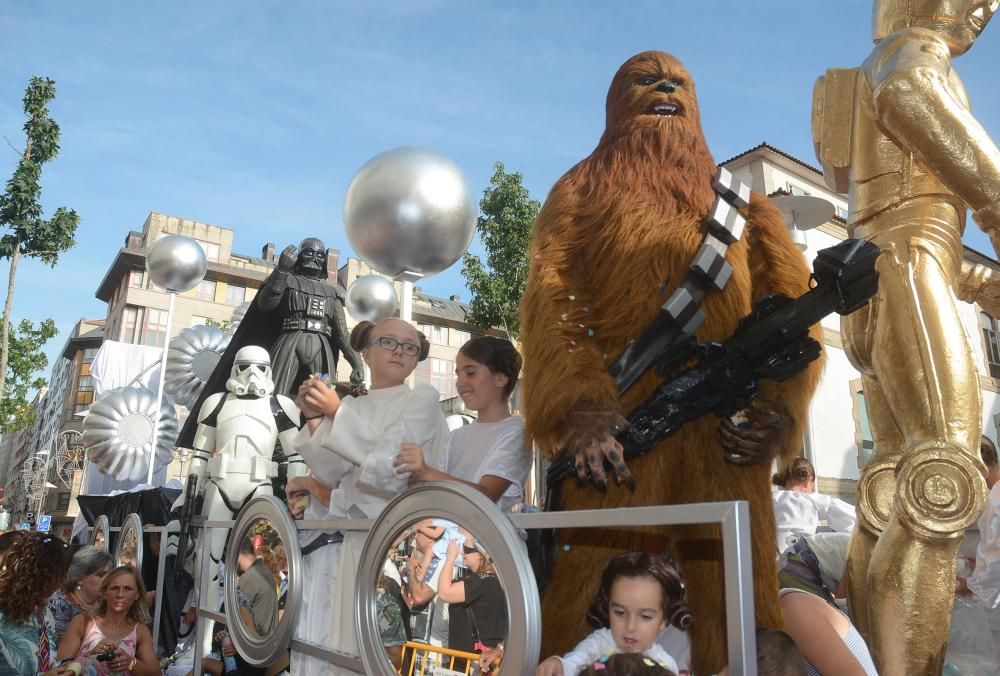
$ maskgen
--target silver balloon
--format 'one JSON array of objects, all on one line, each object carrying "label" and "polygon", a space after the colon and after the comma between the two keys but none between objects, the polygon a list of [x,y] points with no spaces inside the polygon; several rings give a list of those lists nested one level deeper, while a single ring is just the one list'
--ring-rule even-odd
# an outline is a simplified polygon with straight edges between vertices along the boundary
[{"label": "silver balloon", "polygon": [[245,316],[253,301],[245,301],[234,308],[227,331],[230,334],[234,334]]},{"label": "silver balloon", "polygon": [[365,320],[377,322],[394,314],[398,304],[398,299],[393,283],[380,275],[367,275],[356,278],[347,289],[345,307],[354,319],[359,322]]},{"label": "silver balloon", "polygon": [[[111,390],[94,402],[84,420],[82,442],[87,450],[88,458],[102,472],[120,481],[146,481],[157,399],[156,393],[144,388],[122,387]],[[165,399],[161,407],[154,470],[159,471],[171,461],[178,430],[178,420],[174,407]]]},{"label": "silver balloon", "polygon": [[461,257],[471,242],[475,229],[476,207],[464,175],[454,162],[429,150],[408,147],[391,150],[372,158],[357,172],[347,190],[344,208],[344,221],[349,241],[356,252],[375,269],[393,278],[406,270],[429,276],[445,270]]},{"label": "silver balloon", "polygon": [[191,409],[222,356],[232,337],[218,328],[200,325],[182,330],[169,342],[164,389],[178,403]]},{"label": "silver balloon", "polygon": [[147,256],[146,265],[151,280],[158,286],[171,292],[180,293],[190,290],[199,284],[207,270],[207,260],[204,250],[194,239],[180,235],[169,235],[154,243]]}]

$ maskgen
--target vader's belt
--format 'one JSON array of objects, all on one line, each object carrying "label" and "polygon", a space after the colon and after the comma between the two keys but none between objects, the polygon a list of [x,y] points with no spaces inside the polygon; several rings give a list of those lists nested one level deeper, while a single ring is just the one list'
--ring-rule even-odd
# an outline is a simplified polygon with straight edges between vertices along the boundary
[{"label": "vader's belt", "polygon": [[329,325],[325,319],[321,319],[303,318],[299,319],[295,318],[284,318],[282,324],[282,330],[286,332],[295,331],[304,331],[324,334],[328,336],[331,335],[331,330]]}]

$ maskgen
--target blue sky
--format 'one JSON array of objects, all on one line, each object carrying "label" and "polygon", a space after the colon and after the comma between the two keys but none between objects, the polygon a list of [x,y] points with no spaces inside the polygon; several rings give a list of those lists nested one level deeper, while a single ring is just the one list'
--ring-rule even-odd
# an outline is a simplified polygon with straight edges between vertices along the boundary
[{"label": "blue sky", "polygon": [[[477,196],[488,183],[493,161],[522,173],[533,195],[542,200],[555,179],[592,150],[604,126],[604,94],[617,67],[632,54],[649,49],[669,51],[684,61],[697,82],[706,134],[718,162],[765,140],[812,163],[809,111],[813,80],[828,67],[857,65],[870,50],[871,0],[646,1],[613,3],[582,0],[520,2],[330,0],[265,2],[78,3],[0,0],[0,133],[21,146],[22,92],[32,74],[52,77],[59,91],[51,111],[63,130],[62,153],[46,167],[43,179],[46,213],[65,205],[80,212],[78,243],[53,270],[32,261],[20,266],[13,317],[54,318],[61,331],[48,352],[55,355],[78,317],[102,317],[106,309],[93,294],[129,230],[139,229],[150,211],[159,211],[235,229],[235,250],[254,255],[270,240],[280,248],[312,234],[351,255],[341,223],[343,196],[353,173],[374,154],[402,145],[426,146],[452,158],[464,169]],[[1000,28],[991,25],[971,52],[956,62],[980,121],[1000,139],[1000,98],[995,64],[1000,63]],[[422,283],[428,293],[468,295],[456,266]],[[0,181],[6,182],[18,156],[0,142]],[[989,252],[987,240],[977,233],[966,235],[971,246]]]}]

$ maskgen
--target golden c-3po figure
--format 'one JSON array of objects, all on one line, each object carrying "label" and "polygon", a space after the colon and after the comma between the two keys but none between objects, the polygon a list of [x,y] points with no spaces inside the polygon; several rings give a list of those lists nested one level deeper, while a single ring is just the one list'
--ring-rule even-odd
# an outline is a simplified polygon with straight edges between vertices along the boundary
[{"label": "golden c-3po figure", "polygon": [[848,593],[853,619],[868,641],[881,673],[891,676],[941,673],[953,601],[957,550],[965,530],[976,520],[986,500],[985,471],[978,454],[981,425],[981,389],[972,351],[956,307],[956,298],[993,306],[996,286],[984,268],[963,265],[962,235],[967,207],[1000,251],[1000,151],[970,112],[964,87],[952,68],[952,58],[966,52],[994,13],[1000,0],[876,0],[873,15],[874,50],[860,68],[830,71],[816,83],[812,132],[827,184],[839,193],[850,193],[848,227],[852,237],[869,239],[881,247],[879,292],[866,308],[843,319],[844,344],[852,364],[861,371],[875,451],[858,484],[859,527],[853,533],[848,560]]}]

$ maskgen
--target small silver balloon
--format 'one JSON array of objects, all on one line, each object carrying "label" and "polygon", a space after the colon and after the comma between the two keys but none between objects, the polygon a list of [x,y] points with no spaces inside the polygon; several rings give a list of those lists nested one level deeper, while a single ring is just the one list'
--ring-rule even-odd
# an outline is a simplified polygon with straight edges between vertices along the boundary
[{"label": "small silver balloon", "polygon": [[459,259],[469,246],[475,230],[476,208],[465,177],[457,165],[446,157],[426,149],[406,147],[385,152],[370,160],[357,172],[347,190],[344,207],[344,224],[351,247],[374,268],[392,278],[407,270],[429,276],[442,271]]},{"label": "small silver balloon", "polygon": [[[120,481],[146,481],[148,464],[153,439],[153,427],[157,401],[156,393],[144,388],[128,386],[110,390],[93,403],[83,425],[82,441],[90,461],[102,472]],[[170,464],[178,432],[178,418],[173,406],[165,398],[161,406],[154,465],[155,472]]]},{"label": "small silver balloon", "polygon": [[357,321],[368,321],[377,322],[394,314],[398,304],[398,299],[393,283],[380,275],[367,275],[356,278],[347,289],[345,306],[350,315]]},{"label": "small silver balloon", "polygon": [[218,328],[203,325],[183,329],[169,341],[164,391],[173,397],[177,403],[191,409],[221,358],[232,337]]},{"label": "small silver balloon", "polygon": [[196,287],[202,280],[207,270],[207,260],[204,250],[194,239],[180,235],[169,235],[156,242],[149,251],[146,261],[147,270],[153,283],[169,292],[182,293]]}]

